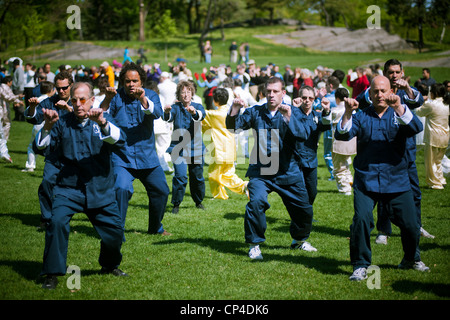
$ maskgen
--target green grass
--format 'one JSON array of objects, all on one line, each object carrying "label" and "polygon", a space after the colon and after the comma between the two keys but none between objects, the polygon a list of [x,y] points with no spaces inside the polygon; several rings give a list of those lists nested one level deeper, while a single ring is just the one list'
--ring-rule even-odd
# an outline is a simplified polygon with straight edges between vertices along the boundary
[{"label": "green grass", "polygon": [[[322,156],[322,144],[319,148],[319,192],[314,208],[316,221],[310,239],[311,243],[318,248],[318,252],[309,253],[290,250],[289,221],[286,211],[278,195],[270,194],[271,207],[267,212],[268,229],[266,234],[267,240],[262,249],[264,260],[259,262],[251,261],[247,256],[248,247],[244,242],[243,217],[247,199],[243,196],[231,193],[228,200],[213,200],[207,186],[205,212],[196,210],[188,190],[179,215],[171,215],[169,205],[163,222],[166,229],[174,235],[165,237],[147,234],[147,196],[140,182],[134,182],[135,192],[130,203],[126,226],[126,241],[123,246],[123,260],[121,268],[131,276],[123,279],[98,274],[99,239],[84,214],[76,214],[71,224],[67,265],[77,265],[81,270],[81,290],[69,290],[65,284],[70,275],[61,278],[58,288],[51,292],[41,289],[42,279],[39,275],[41,267],[45,234],[36,230],[39,221],[38,186],[41,180],[43,165],[42,158],[38,158],[38,169],[33,173],[22,173],[31,126],[26,123],[13,122],[9,148],[15,163],[0,166],[3,187],[0,192],[0,229],[3,243],[0,249],[0,299],[40,300],[45,299],[111,300],[115,299],[160,300],[401,300],[444,300],[450,297],[449,223],[448,210],[450,205],[448,188],[442,191],[432,190],[422,184],[423,200],[423,223],[425,228],[435,235],[435,240],[421,238],[422,259],[432,270],[428,273],[398,270],[397,266],[403,256],[398,228],[394,227],[394,233],[387,246],[373,245],[373,264],[381,267],[381,289],[368,289],[366,282],[354,283],[347,280],[352,270],[349,259],[348,237],[352,216],[352,198],[339,195],[334,182],[329,182]],[[424,181],[423,151],[419,151],[417,164],[421,181]],[[238,165],[237,174],[244,178],[247,165]],[[171,176],[167,174],[167,181],[171,187]],[[375,230],[372,234],[372,244],[376,234]]]}]

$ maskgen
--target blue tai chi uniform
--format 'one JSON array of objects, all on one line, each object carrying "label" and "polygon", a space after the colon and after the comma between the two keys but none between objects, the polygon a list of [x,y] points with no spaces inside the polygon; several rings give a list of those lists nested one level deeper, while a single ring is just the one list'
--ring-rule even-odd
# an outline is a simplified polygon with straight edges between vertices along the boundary
[{"label": "blue tai chi uniform", "polygon": [[408,171],[409,160],[406,155],[407,149],[407,139],[423,130],[422,122],[404,105],[405,113],[400,117],[396,115],[394,109],[389,107],[380,118],[372,105],[354,115],[343,129],[340,121],[337,127],[335,135],[337,140],[348,141],[357,136],[357,153],[353,164],[355,172],[354,183],[354,213],[353,222],[350,228],[350,257],[354,271],[360,267],[367,268],[371,263],[371,257],[370,234],[374,227],[373,210],[377,203],[382,203],[388,214],[390,220],[400,228],[405,261],[420,261],[419,244],[420,235],[416,211],[413,199]]},{"label": "blue tai chi uniform", "polygon": [[134,193],[133,181],[138,178],[146,189],[149,201],[149,218],[148,233],[154,234],[165,232],[162,223],[169,193],[169,189],[164,172],[159,162],[155,147],[154,120],[162,116],[162,109],[158,94],[151,90],[145,89],[145,95],[149,104],[149,109],[144,109],[139,100],[126,95],[124,88],[120,88],[111,101],[108,111],[117,125],[128,136],[125,144],[114,152],[112,156],[116,181],[114,187],[116,191],[118,204],[124,227],[129,201]]},{"label": "blue tai chi uniform", "polygon": [[[415,161],[416,159],[416,143],[415,136],[407,137],[407,148],[406,152],[408,159],[408,172],[416,209],[419,226],[422,226],[421,219],[421,193],[417,169]],[[424,99],[421,93],[416,89],[412,87],[415,99],[410,99],[404,90],[397,90],[396,95],[399,95],[401,103],[407,105],[410,110],[416,109],[424,103]],[[387,211],[384,208],[382,204],[377,206],[377,214],[378,218],[376,224],[377,230],[382,232],[387,235],[391,234],[392,230]],[[369,94],[370,87],[355,98],[359,103],[359,109],[363,110],[372,104]]]},{"label": "blue tai chi uniform", "polygon": [[202,137],[201,121],[204,119],[206,114],[204,108],[201,104],[191,102],[191,104],[197,111],[195,115],[191,115],[186,109],[180,101],[172,105],[171,113],[164,113],[163,119],[169,122],[173,122],[173,131],[171,143],[167,151],[171,156],[174,169],[174,176],[172,182],[172,198],[171,203],[175,206],[179,206],[183,200],[188,180],[188,170],[189,172],[189,184],[191,196],[197,206],[203,201],[205,194],[205,180],[203,175],[204,155],[205,148]]},{"label": "blue tai chi uniform", "polygon": [[[38,195],[41,212],[41,222],[47,224],[51,218],[52,210],[53,189],[56,183],[56,177],[61,168],[61,164],[55,156],[54,154],[40,150],[34,149],[34,153],[45,156],[43,174],[43,179],[38,189]],[[43,112],[42,109],[46,109],[57,110],[59,118],[70,112],[69,111],[55,107],[56,103],[62,99],[56,94],[51,97],[45,99],[39,103],[35,110],[35,114],[28,114],[28,107],[24,113],[25,118],[27,122],[33,125],[41,124],[44,120]],[[73,106],[70,100],[66,103],[70,106]]]},{"label": "blue tai chi uniform", "polygon": [[86,214],[101,238],[101,246],[99,260],[100,265],[106,269],[111,270],[119,266],[122,258],[120,251],[123,237],[123,230],[114,190],[114,174],[112,168],[111,151],[114,147],[124,143],[124,138],[120,130],[110,122],[108,135],[96,123],[88,119],[81,123],[72,112],[61,117],[46,137],[43,128],[37,135],[34,144],[39,149],[47,148],[57,159],[62,165],[56,177],[56,183],[53,189],[53,195],[52,216],[46,230],[43,267],[41,275],[64,275],[66,271],[66,266],[70,225],[70,221],[75,213],[82,212]]},{"label": "blue tai chi uniform", "polygon": [[280,195],[291,218],[299,228],[290,231],[292,238],[299,241],[305,241],[309,236],[311,231],[313,212],[312,206],[309,202],[302,172],[298,164],[299,159],[296,148],[298,141],[304,141],[308,138],[311,128],[306,122],[302,121],[298,108],[292,107],[289,124],[278,110],[273,116],[265,104],[245,109],[244,113],[233,116],[227,115],[226,124],[227,129],[235,131],[240,129],[244,130],[253,129],[253,135],[255,139],[255,144],[250,156],[250,163],[246,175],[250,180],[248,186],[250,200],[246,206],[244,225],[245,229],[245,239],[247,243],[256,244],[265,242],[266,220],[265,212],[271,207],[268,201],[268,194],[274,191]]}]

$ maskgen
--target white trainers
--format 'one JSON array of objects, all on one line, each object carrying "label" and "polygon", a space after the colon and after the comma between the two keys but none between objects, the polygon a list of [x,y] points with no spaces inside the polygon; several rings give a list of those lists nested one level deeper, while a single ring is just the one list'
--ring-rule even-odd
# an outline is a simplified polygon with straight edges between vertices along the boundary
[{"label": "white trainers", "polygon": [[251,245],[248,254],[251,259],[258,260],[262,260],[263,258],[259,245]]},{"label": "white trainers", "polygon": [[423,272],[431,270],[421,261],[402,261],[398,266],[399,269],[412,269]]},{"label": "white trainers", "polygon": [[421,236],[426,237],[424,238],[429,238],[434,239],[435,237],[436,236],[432,235],[428,232],[422,227],[420,229]]},{"label": "white trainers", "polygon": [[361,267],[353,271],[352,275],[348,278],[352,281],[360,281],[366,279],[367,279],[367,269],[363,267]]},{"label": "white trainers", "polygon": [[304,241],[298,242],[297,240],[293,240],[292,244],[291,245],[291,249],[297,249],[306,251],[310,252],[314,252],[318,250],[314,247],[308,242]]},{"label": "white trainers", "polygon": [[376,238],[375,242],[376,244],[380,244],[387,245],[387,240],[388,236],[382,233],[379,233]]}]

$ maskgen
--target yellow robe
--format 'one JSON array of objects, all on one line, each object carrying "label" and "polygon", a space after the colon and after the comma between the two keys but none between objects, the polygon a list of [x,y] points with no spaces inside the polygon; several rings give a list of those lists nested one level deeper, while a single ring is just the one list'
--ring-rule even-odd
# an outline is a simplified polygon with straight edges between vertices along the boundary
[{"label": "yellow robe", "polygon": [[211,162],[209,166],[208,173],[209,181],[211,192],[214,198],[227,200],[229,196],[227,195],[226,188],[239,194],[245,194],[245,188],[248,182],[243,181],[240,177],[236,175],[234,163],[236,159],[236,147],[234,134],[229,131],[226,127],[225,122],[228,110],[228,106],[224,105],[215,110],[205,110],[206,114],[205,118],[202,122],[202,129],[203,133],[210,132],[212,143],[209,147],[211,154]]}]

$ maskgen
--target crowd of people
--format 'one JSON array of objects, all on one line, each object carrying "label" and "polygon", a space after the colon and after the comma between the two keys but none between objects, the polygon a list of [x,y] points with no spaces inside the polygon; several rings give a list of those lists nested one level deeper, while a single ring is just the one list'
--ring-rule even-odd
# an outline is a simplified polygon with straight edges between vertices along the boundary
[{"label": "crowd of people", "polygon": [[[279,194],[291,219],[290,232],[292,239],[291,248],[307,251],[319,250],[308,241],[312,228],[314,203],[317,193],[318,148],[322,139],[324,159],[331,181],[335,181],[338,192],[344,196],[353,196],[355,214],[350,229],[351,280],[365,280],[371,261],[370,234],[374,220],[372,210],[377,207],[377,243],[386,245],[391,232],[391,222],[400,227],[404,254],[400,267],[425,271],[429,269],[420,259],[419,236],[434,238],[422,227],[421,194],[415,161],[416,147],[424,145],[426,181],[432,189],[444,189],[449,168],[449,116],[450,82],[438,83],[432,79],[429,69],[423,68],[423,76],[412,87],[400,61],[392,59],[381,66],[357,67],[346,72],[318,66],[313,70],[270,63],[259,65],[248,56],[248,44],[230,46],[230,60],[236,62],[241,57],[235,70],[225,64],[202,69],[200,73],[192,72],[183,58],[168,64],[164,71],[158,63],[149,64],[142,49],[137,63],[125,59],[122,64],[115,60],[91,67],[62,65],[53,73],[48,63],[39,69],[15,56],[7,60],[0,70],[1,158],[12,163],[7,147],[11,125],[10,103],[15,114],[14,120],[32,123],[24,173],[36,170],[36,155],[45,157],[42,182],[38,190],[42,227],[46,231],[43,274],[47,276],[43,288],[54,288],[60,275],[64,275],[70,218],[77,212],[86,212],[101,238],[100,262],[103,272],[121,276],[128,275],[119,269],[128,204],[133,194],[133,182],[137,177],[144,186],[148,196],[148,233],[170,235],[162,224],[170,194],[173,214],[179,214],[188,182],[192,199],[199,210],[205,210],[205,158],[209,165],[207,177],[212,196],[217,199],[228,199],[227,190],[249,198],[245,210],[245,237],[251,259],[263,259],[260,245],[265,241],[266,220],[265,213],[270,206],[268,196],[272,191]],[[247,177],[238,177],[234,166],[248,158]],[[205,61],[210,63],[212,48],[208,41],[205,45]],[[173,174],[171,193],[165,174]],[[249,151],[249,135],[254,139],[254,147]],[[205,134],[211,137],[211,144],[205,145]],[[202,97],[197,94],[199,87],[204,88]],[[351,170],[353,158],[354,177]]]}]

